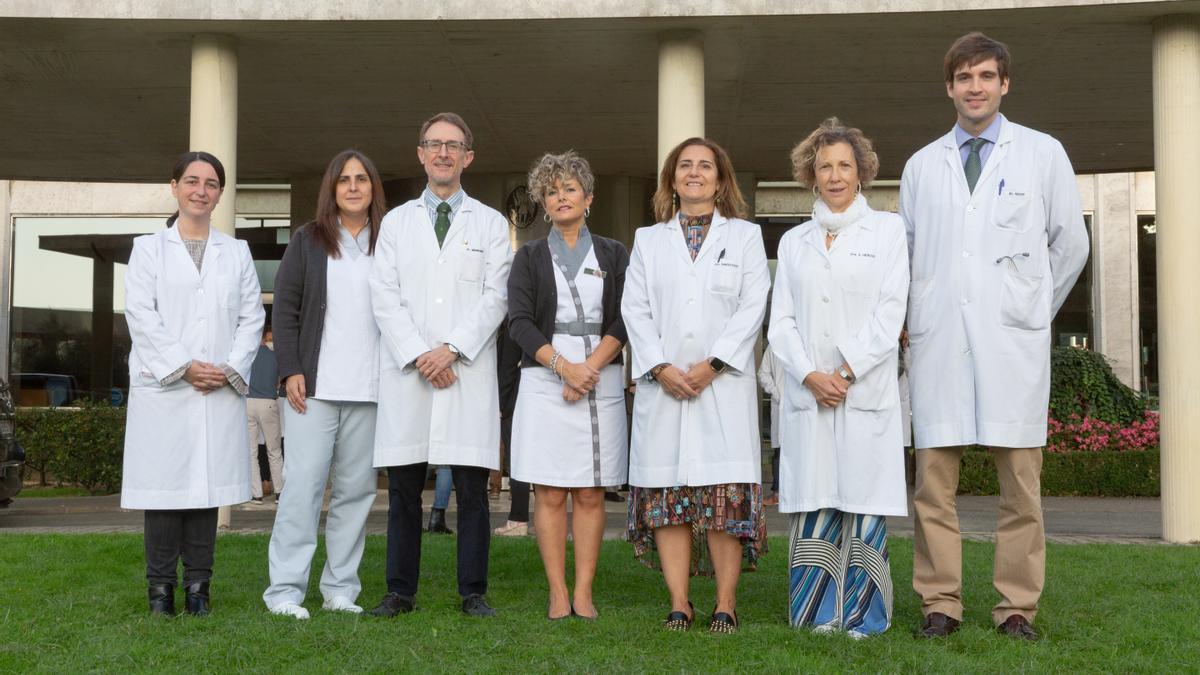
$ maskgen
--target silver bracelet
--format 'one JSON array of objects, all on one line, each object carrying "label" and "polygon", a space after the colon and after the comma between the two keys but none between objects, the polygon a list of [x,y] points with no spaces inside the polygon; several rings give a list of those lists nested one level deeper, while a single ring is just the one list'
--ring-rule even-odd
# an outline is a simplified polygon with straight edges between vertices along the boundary
[{"label": "silver bracelet", "polygon": [[550,368],[555,375],[561,377],[557,367],[558,362],[561,356],[561,352],[555,351],[550,361]]}]

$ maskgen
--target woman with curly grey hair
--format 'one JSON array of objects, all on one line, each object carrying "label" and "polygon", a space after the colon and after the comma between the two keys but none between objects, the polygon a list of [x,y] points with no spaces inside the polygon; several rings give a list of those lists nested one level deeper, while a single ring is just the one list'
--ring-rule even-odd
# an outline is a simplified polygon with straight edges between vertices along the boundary
[{"label": "woman with curly grey hair", "polygon": [[[535,528],[549,586],[547,617],[552,620],[576,615],[590,620],[597,616],[591,590],[605,524],[604,486],[625,483],[627,466],[627,427],[621,352],[627,338],[620,310],[628,254],[622,243],[589,233],[586,221],[593,198],[594,176],[586,160],[572,150],[561,154],[546,154],[535,163],[528,176],[529,197],[541,206],[552,226],[548,237],[527,243],[516,252],[508,281],[509,335],[522,348],[522,372],[514,415],[511,453],[513,478],[536,485]],[[565,574],[568,493],[572,500],[572,527],[575,556],[575,588],[569,594]]]},{"label": "woman with curly grey hair", "polygon": [[821,632],[845,631],[855,638],[880,633],[890,627],[893,602],[886,539],[886,517],[907,514],[898,380],[898,340],[905,315],[909,274],[905,229],[899,215],[872,210],[860,192],[877,173],[878,159],[863,133],[830,117],[791,152],[795,179],[815,191],[813,219],[790,230],[781,238],[768,337],[774,356],[786,370],[781,426],[780,511],[791,514],[789,550],[789,616],[792,626],[810,626]]}]

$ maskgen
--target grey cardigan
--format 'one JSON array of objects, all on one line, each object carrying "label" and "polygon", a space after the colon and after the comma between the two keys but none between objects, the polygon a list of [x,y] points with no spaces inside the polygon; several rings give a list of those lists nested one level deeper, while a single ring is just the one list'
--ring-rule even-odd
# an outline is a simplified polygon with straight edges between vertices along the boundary
[{"label": "grey cardigan", "polygon": [[294,374],[304,374],[306,394],[310,395],[316,391],[318,360],[324,323],[326,303],[327,253],[311,232],[314,223],[309,223],[296,230],[287,246],[275,279],[272,327],[279,377],[281,381]]}]

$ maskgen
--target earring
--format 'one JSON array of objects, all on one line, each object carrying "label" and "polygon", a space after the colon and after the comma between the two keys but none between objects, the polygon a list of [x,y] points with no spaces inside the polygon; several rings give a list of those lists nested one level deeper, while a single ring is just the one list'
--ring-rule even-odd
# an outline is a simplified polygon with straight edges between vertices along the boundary
[{"label": "earring", "polygon": [[722,199],[720,195],[719,194],[715,196],[714,204],[718,205],[721,203]]},{"label": "earring", "polygon": [[862,192],[862,184],[863,183],[859,182],[856,187],[856,194],[861,194]]},{"label": "earring", "polygon": [[548,213],[549,212],[544,212],[543,218],[546,223],[550,223],[551,219]]},{"label": "earring", "polygon": [[585,210],[585,218],[590,217],[590,207],[586,207]]},{"label": "earring", "polygon": [[677,192],[673,192],[672,203],[674,209],[678,210],[680,206],[679,196]]},{"label": "earring", "polygon": [[812,187],[812,191],[814,198],[819,199],[820,195],[819,190],[816,184],[815,183]]}]

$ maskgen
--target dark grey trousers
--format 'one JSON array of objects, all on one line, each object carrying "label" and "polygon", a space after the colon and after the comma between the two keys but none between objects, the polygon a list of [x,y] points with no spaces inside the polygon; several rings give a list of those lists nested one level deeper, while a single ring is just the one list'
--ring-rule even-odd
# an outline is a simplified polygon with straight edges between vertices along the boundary
[{"label": "dark grey trousers", "polygon": [[183,582],[185,586],[195,582],[211,580],[218,516],[218,508],[204,509],[172,510],[145,510],[144,538],[147,579],[149,583],[164,583],[176,585],[178,581],[177,568],[181,557],[183,564]]}]

